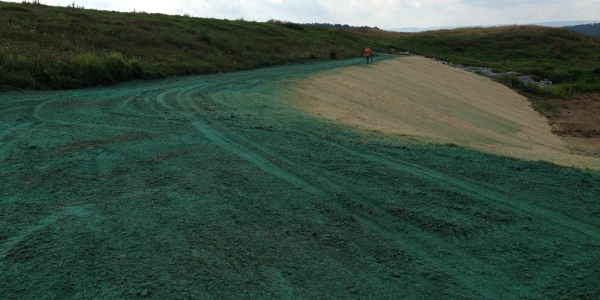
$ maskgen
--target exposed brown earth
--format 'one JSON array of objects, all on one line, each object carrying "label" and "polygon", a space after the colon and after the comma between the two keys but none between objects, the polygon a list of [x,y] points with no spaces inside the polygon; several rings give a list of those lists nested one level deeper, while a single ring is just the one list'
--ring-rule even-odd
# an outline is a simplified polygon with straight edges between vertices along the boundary
[{"label": "exposed brown earth", "polygon": [[[504,86],[489,79],[457,68],[453,68],[421,57],[405,57],[397,59],[388,60],[369,66],[356,67],[333,71],[301,81],[290,88],[296,96],[290,98],[289,104],[313,114],[354,126],[391,135],[444,144],[450,143],[495,154],[536,161],[540,160],[566,166],[600,171],[600,159],[590,156],[599,148],[593,145],[585,151],[578,149],[579,139],[561,137],[553,133],[558,125],[566,126],[590,124],[583,133],[599,132],[592,125],[594,119],[591,110],[572,110],[572,118],[557,119],[553,128],[547,119],[535,112],[526,98]],[[581,123],[573,122],[579,119]]]},{"label": "exposed brown earth", "polygon": [[560,110],[560,114],[550,119],[553,131],[562,137],[569,149],[581,154],[600,158],[600,94],[590,94],[571,99],[557,100],[556,105]]}]

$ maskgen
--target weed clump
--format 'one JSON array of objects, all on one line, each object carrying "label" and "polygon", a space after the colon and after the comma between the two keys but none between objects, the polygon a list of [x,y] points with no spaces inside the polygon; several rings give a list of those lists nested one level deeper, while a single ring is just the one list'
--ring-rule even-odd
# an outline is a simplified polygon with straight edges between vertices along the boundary
[{"label": "weed clump", "polygon": [[138,78],[161,78],[166,76],[243,70],[278,64],[328,57],[334,44],[336,59],[356,57],[365,37],[361,37],[349,29],[347,34],[337,34],[325,28],[310,27],[286,21],[252,22],[241,20],[234,21],[144,13],[139,11],[125,13],[78,9],[83,8],[73,3],[65,7],[0,2],[0,10],[7,18],[1,18],[0,52],[3,62],[0,68],[0,84],[23,88],[44,89],[66,89],[100,85]]},{"label": "weed clump", "polygon": [[136,60],[126,60],[120,52],[106,52],[100,55],[92,53],[86,53],[57,60],[49,60],[45,58],[29,58],[22,56],[12,56],[0,51],[0,71],[3,75],[0,79],[0,85],[7,85],[22,88],[29,88],[42,89],[46,88],[63,89],[70,89],[106,85],[129,80],[148,78],[141,63]]},{"label": "weed clump", "polygon": [[301,31],[305,31],[303,30],[305,29],[303,25],[295,23],[288,21],[283,21],[272,19],[271,19],[266,22],[268,23],[276,25],[285,27],[289,29]]},{"label": "weed clump", "polygon": [[201,32],[199,37],[200,41],[205,42],[205,43],[210,45],[212,41],[212,39],[210,35],[206,32]]},{"label": "weed clump", "polygon": [[336,51],[335,50],[331,50],[329,53],[329,58],[335,60],[338,58],[338,55]]}]

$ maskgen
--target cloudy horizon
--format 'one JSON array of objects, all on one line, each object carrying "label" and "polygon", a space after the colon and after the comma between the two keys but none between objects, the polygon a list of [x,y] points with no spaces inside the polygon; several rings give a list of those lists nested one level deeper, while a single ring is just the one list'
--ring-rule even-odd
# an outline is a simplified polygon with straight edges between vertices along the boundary
[{"label": "cloudy horizon", "polygon": [[[354,26],[367,26],[383,28],[426,28],[450,26],[489,26],[503,24],[529,24],[546,22],[596,20],[600,19],[600,0],[506,0],[502,1],[492,0],[364,0],[360,1],[350,0],[345,1],[331,0],[253,0],[211,1],[173,0],[166,2],[151,1],[83,0],[76,1],[56,0],[42,0],[41,3],[54,6],[66,6],[73,3],[84,8],[127,12],[138,11],[176,15],[188,14],[197,17],[235,20],[242,18],[249,21],[266,21],[270,19],[284,20],[299,23],[330,23],[348,24]],[[12,0],[4,2],[21,2],[21,0]]]}]

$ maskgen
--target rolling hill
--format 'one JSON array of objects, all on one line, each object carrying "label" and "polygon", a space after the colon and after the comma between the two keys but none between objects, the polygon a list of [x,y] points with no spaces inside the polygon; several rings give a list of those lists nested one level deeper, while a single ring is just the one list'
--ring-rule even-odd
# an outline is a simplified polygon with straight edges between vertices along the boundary
[{"label": "rolling hill", "polygon": [[499,70],[519,72],[554,81],[554,88],[541,90],[531,89],[525,91],[543,97],[565,97],[583,93],[600,91],[600,40],[565,29],[534,26],[512,26],[492,28],[474,28],[432,31],[413,34],[390,32],[372,28],[323,28],[273,20],[263,23],[240,20],[231,21],[135,12],[126,13],[92,10],[73,7],[56,7],[27,3],[23,4],[0,2],[0,25],[3,29],[0,33],[0,83],[6,90],[10,87],[38,89],[69,89],[104,85],[135,79],[149,79],[196,73],[202,74],[252,69],[273,65],[323,59],[341,59],[361,56],[364,46],[369,45],[379,53],[394,53],[405,51],[429,57],[436,57],[455,64],[490,67]]},{"label": "rolling hill", "polygon": [[592,36],[600,38],[600,23],[594,23],[592,24],[585,24],[570,26],[566,26],[567,29],[581,33]]}]

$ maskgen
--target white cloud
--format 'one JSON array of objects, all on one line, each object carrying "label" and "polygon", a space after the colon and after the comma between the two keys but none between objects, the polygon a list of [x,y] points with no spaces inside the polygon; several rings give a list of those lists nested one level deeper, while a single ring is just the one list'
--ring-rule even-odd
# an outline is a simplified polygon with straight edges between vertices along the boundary
[{"label": "white cloud", "polygon": [[[523,24],[541,22],[583,20],[600,21],[600,0],[224,0],[220,1],[198,0],[147,1],[141,0],[120,1],[116,0],[75,0],[76,4],[88,8],[124,11],[140,11],[169,14],[190,14],[194,16],[224,19],[234,19],[243,18],[247,20],[265,21],[269,19],[286,20],[303,23],[320,22],[348,24],[358,26],[365,25],[383,28],[413,27],[460,26],[493,25],[498,24]],[[73,2],[73,0],[42,0],[44,4],[65,6]],[[21,0],[13,0],[10,2],[21,2]]]}]

